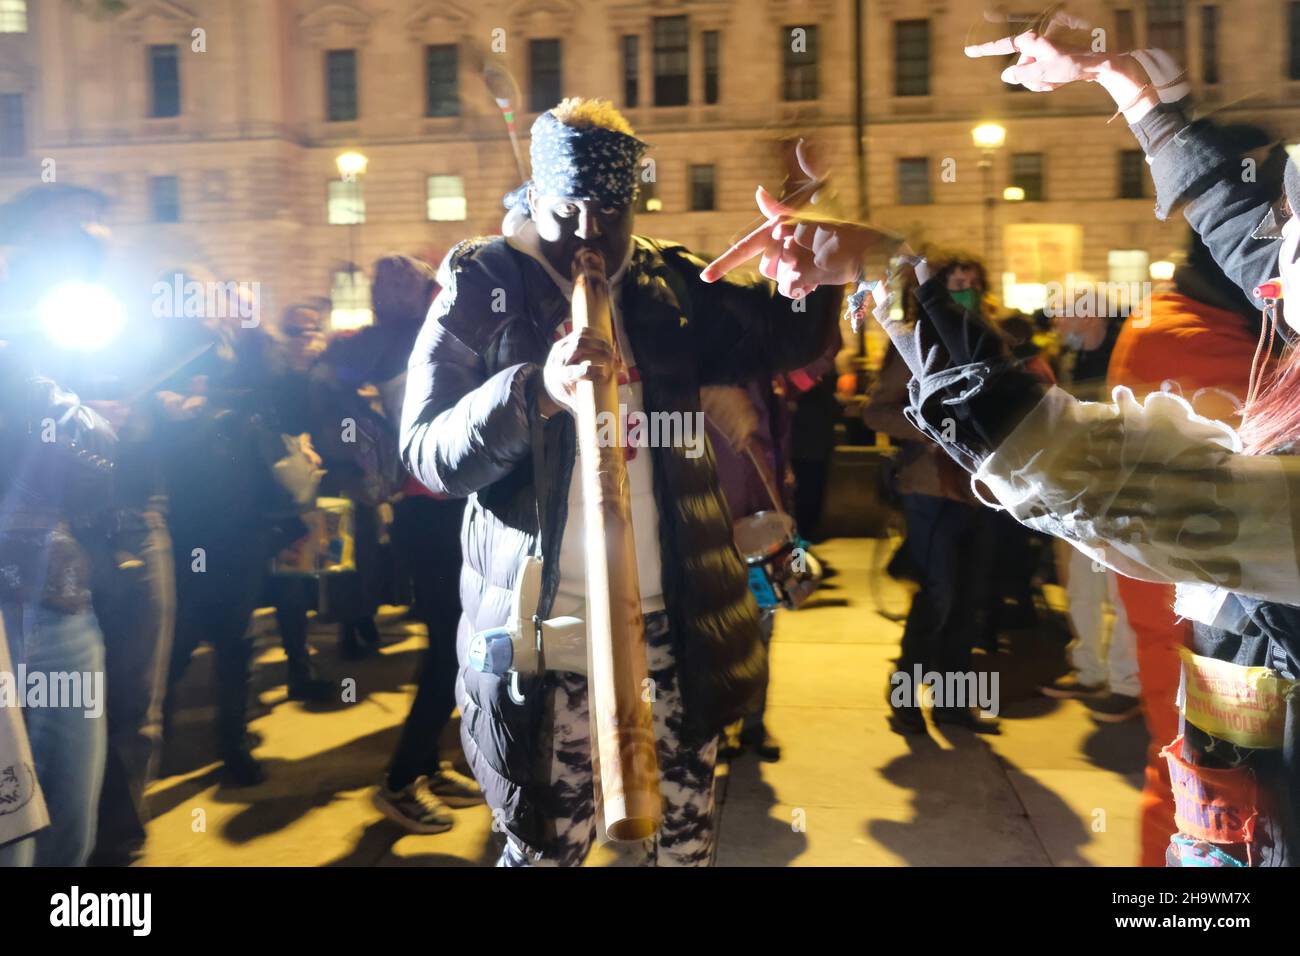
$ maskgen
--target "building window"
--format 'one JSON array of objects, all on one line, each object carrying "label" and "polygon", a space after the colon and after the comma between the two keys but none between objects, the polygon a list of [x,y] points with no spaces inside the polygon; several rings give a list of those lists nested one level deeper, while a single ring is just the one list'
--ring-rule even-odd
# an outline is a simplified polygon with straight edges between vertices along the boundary
[{"label": "building window", "polygon": [[654,180],[646,181],[642,180],[638,184],[638,189],[635,204],[635,210],[639,213],[656,213],[662,211],[663,205],[657,193],[657,185]]},{"label": "building window", "polygon": [[1300,2],[1291,2],[1289,6],[1289,59],[1288,78],[1294,80],[1300,80]]},{"label": "building window", "polygon": [[720,31],[704,31],[703,36],[704,96],[705,104],[718,104],[720,96]]},{"label": "building window", "polygon": [[690,170],[690,211],[707,211],[715,209],[715,167],[711,165],[691,165]]},{"label": "building window", "polygon": [[537,113],[550,109],[561,101],[561,41],[557,39],[536,39],[529,42],[529,107],[532,112]]},{"label": "building window", "polygon": [[816,100],[818,96],[818,27],[809,25],[789,27],[783,30],[782,50],[783,64],[783,98],[788,101]]},{"label": "building window", "polygon": [[1218,42],[1218,6],[1201,6],[1201,45],[1202,77],[1204,84],[1211,85],[1219,83]]},{"label": "building window", "polygon": [[361,224],[365,222],[365,203],[360,179],[347,180],[337,179],[329,181],[327,201],[327,220],[328,224],[345,225]]},{"label": "building window", "polygon": [[689,41],[688,18],[684,16],[656,17],[653,22],[653,40],[654,106],[681,106],[689,103]]},{"label": "building window", "polygon": [[356,62],[356,51],[351,49],[331,50],[326,52],[326,83],[327,120],[331,122],[354,121],[358,118],[358,108]]},{"label": "building window", "polygon": [[636,35],[624,35],[621,42],[622,52],[624,105],[630,108],[636,108],[639,104],[640,37]]},{"label": "building window", "polygon": [[28,28],[27,13],[27,5],[25,0],[0,0],[0,33],[26,33]]},{"label": "building window", "polygon": [[180,221],[178,177],[173,176],[150,177],[149,188],[152,220],[157,223],[176,223]]},{"label": "building window", "polygon": [[467,205],[465,195],[463,177],[454,175],[430,175],[427,180],[427,217],[429,221],[464,221],[467,217]]},{"label": "building window", "polygon": [[1144,250],[1109,250],[1108,255],[1108,281],[1112,283],[1144,283],[1150,280],[1149,267],[1149,254]]},{"label": "building window", "polygon": [[1105,52],[1119,54],[1132,51],[1136,45],[1136,36],[1133,11],[1128,9],[1116,10],[1115,17],[1115,47]]},{"label": "building window", "polygon": [[897,167],[898,173],[897,185],[898,203],[902,205],[925,205],[931,203],[930,183],[928,158],[919,157],[917,158],[899,158]]},{"label": "building window", "polygon": [[150,116],[159,118],[174,117],[180,115],[180,88],[178,58],[178,48],[174,45],[154,45],[149,47],[150,83],[151,95]]},{"label": "building window", "polygon": [[1024,201],[1043,201],[1044,194],[1043,155],[1039,153],[1015,153],[1010,156],[1010,185],[1024,190]]},{"label": "building window", "polygon": [[460,115],[458,79],[458,47],[453,44],[427,46],[425,59],[426,73],[426,117],[450,117]]},{"label": "building window", "polygon": [[930,64],[930,37],[928,20],[909,20],[895,22],[895,96],[924,96],[929,94]]},{"label": "building window", "polygon": [[332,275],[330,327],[336,330],[347,330],[360,328],[373,324],[373,313],[371,309],[371,292],[369,279],[364,270],[353,268],[335,270]]},{"label": "building window", "polygon": [[1147,165],[1144,152],[1140,150],[1124,150],[1119,153],[1119,199],[1139,199],[1146,198]]},{"label": "building window", "polygon": [[1185,0],[1147,0],[1147,47],[1163,50],[1172,55],[1179,64],[1186,62],[1186,19]]},{"label": "building window", "polygon": [[0,97],[0,156],[15,157],[24,155],[26,151],[23,93],[2,93]]}]

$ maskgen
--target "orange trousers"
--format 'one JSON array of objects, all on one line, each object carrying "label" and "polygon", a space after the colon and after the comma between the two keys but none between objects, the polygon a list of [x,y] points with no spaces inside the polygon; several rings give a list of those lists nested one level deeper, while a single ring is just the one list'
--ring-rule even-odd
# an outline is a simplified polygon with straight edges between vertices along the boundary
[{"label": "orange trousers", "polygon": [[1136,652],[1141,688],[1140,692],[1143,716],[1151,737],[1140,804],[1140,866],[1164,866],[1166,849],[1177,828],[1174,822],[1174,803],[1167,764],[1159,755],[1160,749],[1174,740],[1178,733],[1179,719],[1176,702],[1181,670],[1178,648],[1190,642],[1192,624],[1177,619],[1173,610],[1175,587],[1117,576],[1118,591],[1136,638]]}]

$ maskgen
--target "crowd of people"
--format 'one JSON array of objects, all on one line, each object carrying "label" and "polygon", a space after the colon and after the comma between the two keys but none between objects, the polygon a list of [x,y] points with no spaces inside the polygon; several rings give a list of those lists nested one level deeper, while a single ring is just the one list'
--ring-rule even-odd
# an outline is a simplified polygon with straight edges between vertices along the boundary
[{"label": "crowd of people", "polygon": [[[998,317],[983,265],[973,256],[921,247],[866,225],[810,216],[759,188],[758,207],[770,224],[710,262],[682,246],[632,232],[642,142],[608,102],[572,98],[541,114],[531,130],[532,179],[508,197],[502,235],[459,243],[439,267],[396,254],[373,264],[373,325],[351,335],[327,336],[321,302],[292,304],[271,329],[241,322],[237,307],[151,331],[128,327],[129,350],[181,358],[128,396],[83,403],[18,338],[4,340],[0,386],[0,598],[8,658],[35,673],[106,673],[108,698],[102,719],[69,707],[28,707],[0,743],[16,754],[0,794],[29,810],[0,830],[0,863],[127,864],[141,854],[148,816],[143,794],[176,711],[176,688],[200,642],[214,648],[217,749],[230,785],[255,785],[265,776],[246,733],[253,609],[274,605],[292,699],[324,699],[338,692],[307,646],[314,578],[270,573],[272,558],[303,538],[321,496],[349,502],[352,570],[332,581],[329,602],[343,657],[370,656],[381,641],[374,614],[397,580],[429,638],[412,704],[374,803],[409,831],[436,834],[454,823],[447,808],[487,802],[505,839],[499,866],[580,865],[600,833],[587,676],[567,671],[501,672],[474,660],[474,637],[508,627],[527,560],[542,561],[536,620],[585,615],[587,562],[573,408],[580,381],[612,383],[629,414],[705,415],[713,451],[699,456],[673,443],[626,442],[627,489],[646,646],[663,822],[639,848],[645,864],[706,865],[713,860],[713,777],[721,739],[773,761],[782,753],[763,720],[774,615],[791,601],[737,545],[735,529],[759,512],[792,513],[813,538],[839,406],[834,400],[844,289],[854,318],[873,313],[892,343],[863,405],[862,422],[900,444],[895,475],[908,530],[895,570],[918,585],[904,627],[897,670],[964,675],[1014,617],[1036,614],[1029,582],[1046,572],[1065,584],[1074,639],[1070,673],[1040,688],[1050,698],[1081,698],[1103,722],[1144,718],[1151,735],[1143,799],[1141,862],[1147,865],[1290,865],[1300,850],[1295,521],[1296,361],[1283,346],[1300,319],[1284,297],[1296,270],[1300,171],[1274,148],[1247,182],[1235,173],[1242,155],[1270,147],[1268,132],[1191,120],[1187,86],[1165,55],[1104,55],[1068,44],[1069,20],[967,51],[972,56],[1021,54],[1003,78],[1043,93],[1073,81],[1096,81],[1112,96],[1149,158],[1160,217],[1182,207],[1192,231],[1174,278],[1124,309],[1096,294],[1033,320]],[[93,262],[97,248],[74,215],[62,231],[49,216],[9,267],[10,294],[49,271],[51,249]],[[571,323],[577,253],[599,255],[611,289],[613,342]],[[991,734],[998,724],[965,701],[942,699],[932,719]],[[455,708],[471,779],[437,745]],[[890,704],[896,732],[926,732],[920,699]],[[731,271],[759,255],[758,276]]]},{"label": "crowd of people", "polygon": [[[0,855],[10,865],[125,865],[140,857],[149,820],[144,791],[157,769],[164,739],[173,740],[180,683],[199,644],[211,646],[216,697],[215,742],[226,786],[252,786],[265,779],[247,728],[254,610],[271,606],[285,653],[288,699],[317,702],[341,699],[340,680],[318,668],[309,643],[309,617],[318,608],[336,622],[339,657],[352,661],[378,653],[381,637],[374,618],[383,598],[399,594],[429,637],[411,709],[374,802],[414,832],[439,833],[454,824],[448,809],[482,803],[482,791],[439,750],[439,738],[452,715],[462,502],[432,493],[405,475],[398,460],[397,429],[407,357],[436,290],[433,267],[409,256],[389,255],[374,263],[373,325],[355,334],[327,336],[324,304],[294,303],[273,323],[249,323],[231,302],[189,318],[142,319],[123,333],[123,348],[150,353],[145,387],[129,397],[81,401],[48,376],[59,364],[18,335],[4,343],[4,490],[0,598],[11,665],[31,674],[103,675],[107,698],[93,717],[75,701],[23,708],[31,762],[52,825],[25,839],[6,841]],[[307,521],[321,497],[345,500],[348,559],[339,573],[273,573],[277,554],[312,537]],[[48,207],[10,264],[8,292],[34,278],[29,265],[77,244],[91,261],[103,253],[97,242],[83,242],[83,219]],[[175,280],[228,295],[239,290],[190,275]],[[32,782],[15,776],[16,800],[33,800]],[[98,356],[101,366],[132,367],[129,358]]]}]

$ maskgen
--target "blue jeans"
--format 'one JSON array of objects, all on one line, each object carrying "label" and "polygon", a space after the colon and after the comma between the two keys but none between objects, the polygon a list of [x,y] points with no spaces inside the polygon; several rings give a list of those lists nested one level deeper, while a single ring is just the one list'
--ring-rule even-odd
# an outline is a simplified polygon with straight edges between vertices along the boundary
[{"label": "blue jeans", "polygon": [[[38,780],[46,800],[52,826],[0,848],[0,866],[83,866],[92,848],[106,754],[106,724],[103,698],[97,701],[99,714],[88,718],[86,701],[54,701],[49,675],[59,672],[80,672],[96,684],[94,676],[104,674],[104,644],[95,616],[91,611],[68,614],[31,604],[0,605],[15,671],[22,662],[30,675],[39,672],[46,675],[51,691],[46,703],[69,703],[73,706],[42,706],[23,709]],[[26,687],[18,686],[16,691],[25,698]],[[98,679],[98,691],[103,691],[103,676]]]}]

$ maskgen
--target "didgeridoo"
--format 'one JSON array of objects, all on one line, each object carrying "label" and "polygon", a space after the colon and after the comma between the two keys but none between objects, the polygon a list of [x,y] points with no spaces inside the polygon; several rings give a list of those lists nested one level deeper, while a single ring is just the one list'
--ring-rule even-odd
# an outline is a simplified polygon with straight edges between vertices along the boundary
[{"label": "didgeridoo", "polygon": [[[603,446],[598,437],[600,420],[620,422],[617,376],[611,373],[606,382],[578,381],[574,404],[585,532],[587,604],[586,613],[589,649],[588,696],[595,729],[599,792],[607,833],[613,841],[638,841],[657,831],[662,814],[649,688],[643,616],[641,610],[627,471],[623,448],[619,442]],[[573,265],[572,323],[575,332],[589,327],[600,337],[613,344],[610,292],[602,256],[585,248],[576,254]]]}]

